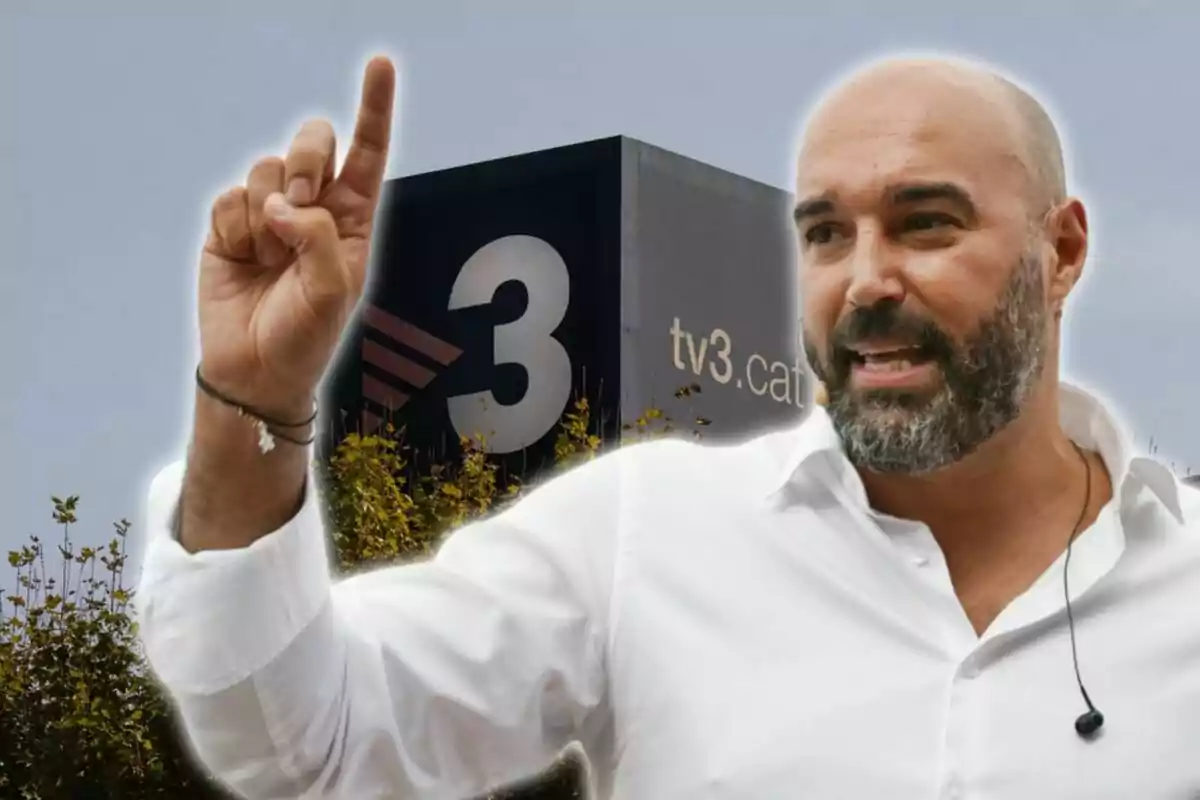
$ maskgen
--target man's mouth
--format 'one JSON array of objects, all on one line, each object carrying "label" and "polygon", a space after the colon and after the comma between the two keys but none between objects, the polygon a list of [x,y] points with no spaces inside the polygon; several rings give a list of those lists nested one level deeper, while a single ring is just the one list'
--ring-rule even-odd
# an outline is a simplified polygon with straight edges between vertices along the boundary
[{"label": "man's mouth", "polygon": [[902,372],[927,363],[933,358],[926,349],[916,345],[863,345],[850,348],[851,361],[858,369],[875,373],[880,372]]}]

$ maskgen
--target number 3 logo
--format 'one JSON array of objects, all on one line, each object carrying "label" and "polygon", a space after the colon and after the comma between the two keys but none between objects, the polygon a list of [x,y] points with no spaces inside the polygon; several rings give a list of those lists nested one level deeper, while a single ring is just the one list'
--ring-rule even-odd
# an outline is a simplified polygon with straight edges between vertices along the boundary
[{"label": "number 3 logo", "polygon": [[496,327],[494,334],[494,364],[519,364],[528,374],[528,387],[522,399],[513,405],[500,405],[491,390],[448,398],[449,420],[460,435],[471,437],[483,434],[488,452],[503,454],[519,451],[537,442],[558,422],[571,394],[572,364],[564,346],[553,335],[568,309],[570,280],[566,264],[556,250],[546,241],[532,236],[516,235],[500,238],[480,248],[464,264],[452,288],[448,309],[454,310],[491,303],[500,286],[512,280],[523,284],[529,303],[521,318]]}]

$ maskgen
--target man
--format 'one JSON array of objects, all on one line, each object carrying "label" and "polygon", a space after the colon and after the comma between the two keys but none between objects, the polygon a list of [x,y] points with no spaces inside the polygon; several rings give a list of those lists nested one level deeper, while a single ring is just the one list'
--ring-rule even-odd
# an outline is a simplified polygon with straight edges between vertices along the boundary
[{"label": "man", "polygon": [[177,702],[201,760],[248,797],[467,797],[542,769],[567,744],[582,743],[600,796],[646,799],[909,798],[1198,798],[1200,788],[1200,497],[1156,462],[1132,456],[1109,410],[1058,379],[1062,310],[1084,267],[1090,235],[1083,203],[1067,194],[1059,142],[1045,111],[1016,85],[976,67],[941,61],[887,61],[858,73],[825,99],[810,120],[798,157],[796,217],[808,357],[828,400],[800,426],[720,449],[674,440],[621,449],[548,482],[502,513],[454,532],[433,560],[331,581],[316,495],[306,481],[306,432],[315,390],[363,286],[367,249],[389,141],[394,69],[379,58],[368,65],[358,123],[341,174],[333,176],[334,134],[325,122],[303,125],[286,157],[259,161],[245,183],[216,200],[199,280],[201,355],[192,444],[185,467],[166,470],[150,490],[153,525],[142,586],[142,632],[150,662]]}]

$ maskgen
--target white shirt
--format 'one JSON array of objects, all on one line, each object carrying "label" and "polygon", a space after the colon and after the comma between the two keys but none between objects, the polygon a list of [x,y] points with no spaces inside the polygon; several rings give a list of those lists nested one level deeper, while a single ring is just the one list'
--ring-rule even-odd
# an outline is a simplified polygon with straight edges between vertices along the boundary
[{"label": "white shirt", "polygon": [[1059,560],[977,637],[957,600],[940,550],[924,525],[874,515],[823,411],[794,428],[723,448],[672,441],[623,448],[543,484],[505,511],[453,533],[430,562],[382,569],[335,582],[330,577],[322,522],[313,492],[295,520],[243,550],[186,554],[170,535],[182,469],[164,470],[151,489],[152,528],[140,594],[141,632],[152,665],[179,705],[199,754],[212,769],[251,798],[465,798],[542,769],[568,744],[578,740],[588,754],[598,796],[638,800],[773,800],[780,798],[923,800],[1194,800],[1200,796],[1200,495],[1149,458],[1133,458],[1110,416],[1082,391],[1064,388],[1064,427],[1080,445],[1098,450],[1113,478],[1114,498],[1075,543],[1070,577],[1083,681],[1107,720],[1100,738],[1085,743],[1072,727],[1084,707],[1074,680]]}]

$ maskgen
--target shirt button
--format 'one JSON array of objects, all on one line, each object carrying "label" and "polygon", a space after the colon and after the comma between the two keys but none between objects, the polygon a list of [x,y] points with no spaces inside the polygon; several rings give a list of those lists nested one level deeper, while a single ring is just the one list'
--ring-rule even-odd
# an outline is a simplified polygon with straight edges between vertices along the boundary
[{"label": "shirt button", "polygon": [[929,558],[925,556],[915,556],[912,558],[912,562],[915,566],[922,567],[926,566],[929,562]]}]

